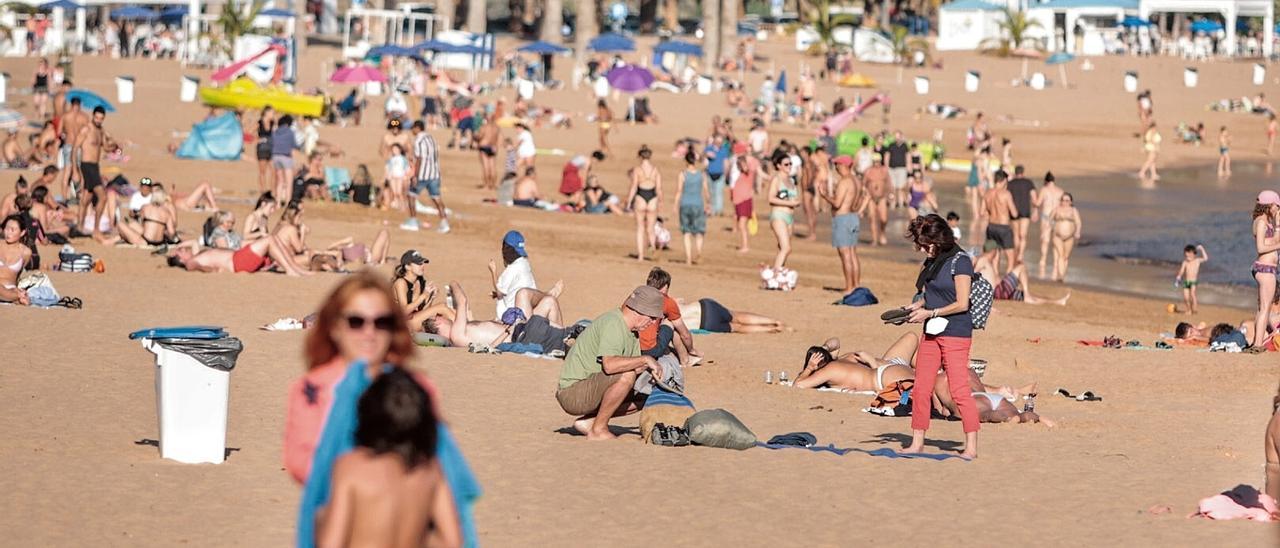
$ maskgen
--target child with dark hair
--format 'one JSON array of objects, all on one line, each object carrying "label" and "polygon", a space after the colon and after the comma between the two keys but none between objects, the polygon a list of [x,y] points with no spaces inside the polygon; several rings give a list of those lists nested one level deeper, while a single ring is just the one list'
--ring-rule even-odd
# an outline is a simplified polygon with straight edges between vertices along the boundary
[{"label": "child with dark hair", "polygon": [[1187,245],[1184,249],[1184,259],[1175,279],[1175,286],[1182,290],[1185,308],[1184,312],[1188,314],[1195,314],[1198,310],[1198,300],[1196,290],[1198,283],[1198,275],[1201,265],[1208,260],[1208,255],[1203,245]]},{"label": "child with dark hair", "polygon": [[338,546],[361,545],[400,547],[431,545],[459,546],[460,535],[436,454],[437,422],[428,393],[404,369],[394,368],[379,376],[360,398],[357,409],[358,423],[355,434],[355,449],[336,460],[332,475],[332,495],[328,505],[317,517],[316,542],[317,546]]}]

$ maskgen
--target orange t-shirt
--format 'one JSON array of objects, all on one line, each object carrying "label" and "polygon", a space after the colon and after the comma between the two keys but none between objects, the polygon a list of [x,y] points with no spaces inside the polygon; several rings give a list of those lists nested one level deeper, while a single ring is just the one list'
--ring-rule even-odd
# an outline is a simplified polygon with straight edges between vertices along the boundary
[{"label": "orange t-shirt", "polygon": [[[656,346],[659,327],[661,322],[655,321],[650,324],[646,329],[639,333],[639,344],[642,351],[651,349]],[[674,321],[681,318],[679,306],[675,300],[664,295],[664,317],[669,321]]]}]

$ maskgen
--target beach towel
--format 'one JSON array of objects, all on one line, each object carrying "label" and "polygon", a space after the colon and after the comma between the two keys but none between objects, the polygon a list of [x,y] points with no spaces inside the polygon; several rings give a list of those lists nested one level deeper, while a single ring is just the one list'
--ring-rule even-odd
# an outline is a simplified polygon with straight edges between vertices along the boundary
[{"label": "beach towel", "polygon": [[640,412],[640,432],[642,440],[646,443],[651,443],[651,432],[658,423],[669,425],[684,425],[689,418],[696,410],[692,402],[687,397],[666,391],[659,387],[654,387]]},{"label": "beach towel", "polygon": [[773,450],[788,449],[799,449],[814,452],[828,452],[842,456],[854,451],[854,449],[846,448],[837,448],[833,445],[819,446],[815,445],[811,446],[800,446],[788,444],[774,444],[757,442],[755,446]]},{"label": "beach towel", "polygon": [[[354,436],[357,424],[356,408],[359,398],[373,382],[367,374],[364,362],[357,361],[349,366],[333,392],[333,401],[324,422],[324,426],[314,452],[310,470],[300,503],[297,526],[296,545],[300,547],[315,547],[315,520],[317,512],[327,504],[331,490],[331,473],[337,458],[352,450],[355,444]],[[438,442],[436,456],[439,460],[443,474],[451,490],[458,513],[465,546],[472,547],[478,544],[473,515],[473,504],[481,493],[480,487],[446,426],[441,422],[438,427]]]},{"label": "beach towel", "polygon": [[207,160],[239,160],[243,146],[242,128],[234,113],[227,113],[222,115],[194,124],[189,135],[176,152],[176,156],[184,159]]},{"label": "beach towel", "polygon": [[1275,499],[1265,494],[1260,493],[1254,487],[1243,485],[1238,485],[1232,489],[1219,494],[1201,500],[1198,505],[1198,511],[1188,517],[1203,517],[1216,520],[1242,519],[1266,522],[1280,520],[1280,510]]},{"label": "beach towel", "polygon": [[901,453],[890,448],[881,448],[876,450],[853,449],[851,450],[858,452],[877,457],[881,457],[893,459],[923,459],[941,461],[951,459],[959,459],[965,462],[969,460],[957,454],[915,453],[917,454]]}]

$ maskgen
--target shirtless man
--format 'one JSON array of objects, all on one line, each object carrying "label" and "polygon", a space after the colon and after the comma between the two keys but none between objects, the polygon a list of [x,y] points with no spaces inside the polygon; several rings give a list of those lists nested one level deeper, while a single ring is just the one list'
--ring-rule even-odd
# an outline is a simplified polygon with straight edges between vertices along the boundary
[{"label": "shirtless man", "polygon": [[412,138],[410,134],[403,131],[401,119],[397,118],[393,118],[388,122],[387,131],[382,137],[379,149],[379,153],[381,158],[384,162],[391,157],[393,145],[400,145],[402,151],[412,160],[413,149],[412,144]]},{"label": "shirtless man", "polygon": [[806,125],[812,120],[814,116],[816,93],[816,83],[814,79],[811,75],[806,74],[801,77],[799,85],[799,90],[800,100],[803,107],[803,121]]},{"label": "shirtless man", "polygon": [[888,240],[886,232],[889,210],[889,171],[882,158],[875,160],[864,176],[864,180],[870,203],[871,236],[873,245],[882,246],[888,245]]},{"label": "shirtless man", "polygon": [[866,193],[851,172],[852,158],[848,156],[840,156],[835,159],[837,182],[832,194],[820,188],[818,194],[832,206],[832,245],[836,250],[841,263],[844,285],[841,295],[845,295],[857,288],[860,282],[860,265],[856,250],[860,228],[860,215],[865,212],[869,203]]},{"label": "shirtless man", "polygon": [[1064,191],[1060,186],[1056,185],[1055,178],[1052,172],[1046,172],[1043,185],[1034,195],[1033,206],[1039,209],[1040,223],[1039,229],[1041,242],[1039,266],[1039,277],[1044,279],[1046,270],[1046,263],[1054,230],[1053,212],[1061,202]]},{"label": "shirtless man", "polygon": [[513,205],[526,207],[537,208],[537,203],[541,198],[538,190],[535,167],[530,166],[525,169],[524,175],[515,183],[513,194]]},{"label": "shirtless man", "polygon": [[181,246],[176,248],[168,258],[169,266],[180,267],[193,272],[234,273],[256,273],[264,267],[268,257],[281,267],[288,276],[308,276],[314,274],[297,265],[290,254],[275,236],[266,236],[257,240],[247,242],[238,250],[215,248],[196,249],[191,246]]},{"label": "shirtless man", "polygon": [[834,357],[831,353],[839,349],[839,340],[832,338],[821,347],[811,348],[801,372],[797,376],[793,386],[801,388],[817,388],[825,386],[845,391],[880,391],[898,381],[914,378],[915,374],[912,366],[919,341],[916,333],[905,333],[878,358],[865,351],[857,351]]},{"label": "shirtless man", "polygon": [[[449,340],[450,345],[457,347],[466,347],[473,343],[491,348],[503,343],[512,342],[512,336],[520,321],[509,325],[497,320],[473,320],[466,295],[458,282],[451,282],[448,287],[453,298],[455,309],[455,318],[451,320],[445,315],[436,315],[423,321],[423,332],[444,336]],[[551,328],[562,328],[558,301],[553,297],[544,297],[532,308],[530,317],[539,316],[546,319]],[[530,290],[522,289],[517,295],[517,301],[528,302]]]},{"label": "shirtless man", "polygon": [[1006,272],[1012,270],[1015,264],[1014,233],[1010,224],[1012,219],[1017,216],[1017,210],[1011,194],[1007,188],[1008,175],[1001,169],[994,174],[994,187],[986,191],[983,200],[984,213],[988,220],[986,232],[986,252],[983,256],[988,259],[999,274],[999,255],[1003,252],[1008,264]]},{"label": "shirtless man", "polygon": [[801,158],[798,182],[801,193],[801,203],[808,229],[804,239],[816,240],[816,209],[814,201],[816,194],[813,188],[814,182],[814,167],[812,160],[812,147],[799,147],[798,149],[792,148],[797,151]]},{"label": "shirtless man", "polygon": [[492,190],[497,188],[496,158],[499,147],[499,131],[494,115],[490,114],[485,118],[485,122],[480,129],[477,136],[477,149],[483,172],[481,188]]},{"label": "shirtless man", "polygon": [[1019,263],[1012,267],[1002,278],[998,276],[996,269],[989,257],[985,255],[976,260],[974,266],[975,272],[981,275],[993,285],[993,298],[997,300],[1006,300],[1022,302],[1033,305],[1048,304],[1066,305],[1071,295],[1070,291],[1063,297],[1056,299],[1043,298],[1032,295],[1029,286],[1029,278],[1027,274],[1025,264]]},{"label": "shirtless man", "polygon": [[822,210],[821,199],[818,193],[820,187],[824,191],[830,191],[832,187],[831,168],[831,156],[820,143],[810,147],[809,168],[809,181],[804,190],[805,196],[806,213],[810,218],[809,224],[811,228],[809,239],[816,239],[816,215]]},{"label": "shirtless man", "polygon": [[59,161],[58,165],[62,171],[60,176],[61,192],[62,196],[69,200],[73,196],[69,185],[72,180],[82,183],[82,177],[79,170],[79,160],[73,153],[77,138],[82,130],[90,124],[89,117],[82,110],[80,97],[70,99],[67,109],[60,119],[61,143]]},{"label": "shirtless man", "polygon": [[719,333],[741,333],[745,334],[762,333],[780,333],[788,328],[779,320],[755,313],[738,310],[729,310],[714,299],[704,298],[694,302],[687,302],[682,299],[676,299],[682,319],[688,327]]},{"label": "shirtless man", "polygon": [[[79,194],[80,205],[77,222],[88,226],[81,226],[82,232],[91,236],[98,229],[106,201],[106,190],[100,172],[99,166],[104,149],[113,148],[117,146],[103,128],[106,113],[102,106],[94,107],[91,124],[82,126],[76,136],[75,144],[72,153],[74,158],[80,158],[79,169],[83,187]],[[92,210],[92,215],[86,224],[86,214]]]},{"label": "shirtless man", "polygon": [[14,192],[6,195],[0,200],[0,219],[19,212],[16,204],[16,200],[18,196],[29,194],[30,186],[24,177],[19,176],[15,183]]}]

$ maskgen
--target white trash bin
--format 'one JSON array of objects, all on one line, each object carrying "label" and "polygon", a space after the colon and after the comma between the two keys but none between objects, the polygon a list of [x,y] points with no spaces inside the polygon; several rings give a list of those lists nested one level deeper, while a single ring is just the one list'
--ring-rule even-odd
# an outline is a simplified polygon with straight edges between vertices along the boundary
[{"label": "white trash bin", "polygon": [[7,96],[6,91],[10,75],[5,72],[0,72],[0,104],[6,103]]},{"label": "white trash bin", "polygon": [[1184,69],[1183,78],[1185,87],[1192,88],[1196,87],[1198,84],[1198,70],[1194,68],[1188,67]]},{"label": "white trash bin", "polygon": [[199,78],[188,76],[183,76],[181,80],[180,99],[183,102],[193,102],[197,99],[199,83],[200,82]]},{"label": "white trash bin", "polygon": [[1040,72],[1037,72],[1032,74],[1029,82],[1030,86],[1033,90],[1044,90],[1046,86],[1046,78],[1044,74]]},{"label": "white trash bin", "polygon": [[967,71],[965,77],[965,85],[964,85],[966,92],[973,93],[978,91],[980,84],[980,73],[976,71]]},{"label": "white trash bin", "polygon": [[159,444],[161,457],[185,463],[222,463],[225,459],[230,372],[207,366],[187,354],[165,348],[152,339],[142,338],[143,347],[155,354],[155,373],[156,401],[159,423]]},{"label": "white trash bin", "polygon": [[134,88],[135,82],[133,78],[128,76],[120,76],[115,78],[117,93],[117,101],[120,103],[132,103],[134,99]]},{"label": "white trash bin", "polygon": [[914,79],[914,86],[916,94],[921,95],[927,95],[930,90],[930,80],[928,77],[920,76],[916,76]]},{"label": "white trash bin", "polygon": [[1265,84],[1266,74],[1266,66],[1260,63],[1254,63],[1253,70],[1252,83],[1256,86],[1261,86]]},{"label": "white trash bin", "polygon": [[1130,71],[1125,73],[1123,81],[1124,90],[1129,93],[1136,93],[1138,85],[1138,73],[1136,72]]}]

